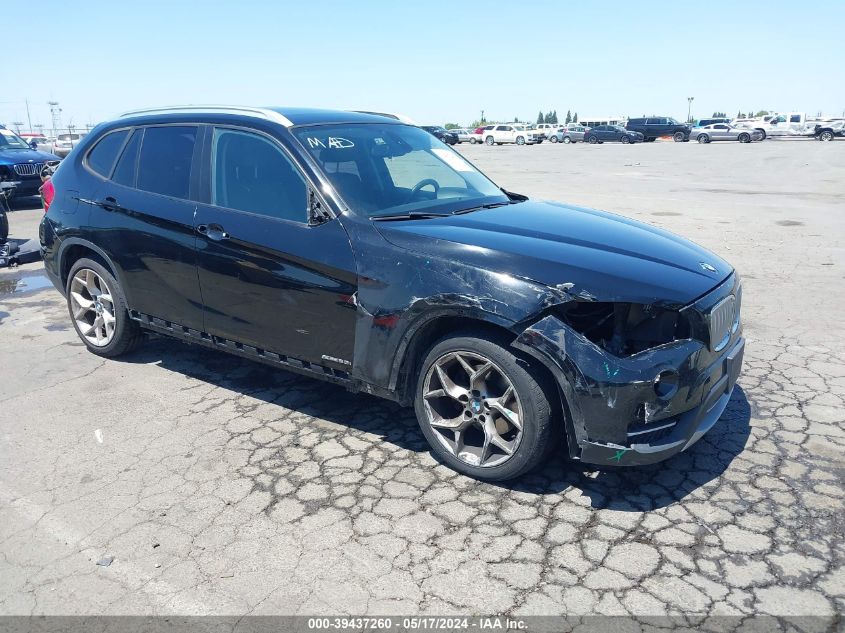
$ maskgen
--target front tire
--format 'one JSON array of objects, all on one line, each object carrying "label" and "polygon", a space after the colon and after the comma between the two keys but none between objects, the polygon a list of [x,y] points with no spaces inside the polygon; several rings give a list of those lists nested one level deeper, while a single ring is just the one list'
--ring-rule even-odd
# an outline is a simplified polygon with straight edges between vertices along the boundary
[{"label": "front tire", "polygon": [[738,137],[738,141],[741,143],[750,143],[751,139],[750,134],[746,133],[741,133]]},{"label": "front tire", "polygon": [[129,315],[123,292],[114,276],[100,263],[91,259],[83,258],[76,261],[69,272],[66,285],[66,294],[68,309],[75,330],[82,341],[91,352],[104,357],[116,357],[131,351],[141,342],[143,335],[141,328]]},{"label": "front tire", "polygon": [[473,145],[477,143],[478,141],[474,137],[469,140],[470,144]]},{"label": "front tire", "polygon": [[818,136],[819,140],[829,142],[827,141],[832,141],[834,140],[834,136],[832,132],[827,130],[825,130]]},{"label": "front tire", "polygon": [[588,143],[591,144],[595,144],[599,141],[598,140],[595,136],[592,136],[588,137]]},{"label": "front tire", "polygon": [[525,138],[522,136],[517,136],[516,139],[516,144],[519,145],[524,145],[525,143]]},{"label": "front tire", "polygon": [[629,136],[626,135],[621,138],[621,143],[624,144],[630,144],[631,142],[631,140]]},{"label": "front tire", "polygon": [[492,136],[488,136],[487,138],[486,136],[485,143],[486,145],[490,146],[494,145],[494,139]]},{"label": "front tire", "polygon": [[7,215],[4,211],[0,210],[0,243],[5,242],[8,237],[9,231],[9,224]]},{"label": "front tire", "polygon": [[501,481],[515,478],[538,466],[553,442],[552,404],[542,385],[543,381],[535,368],[511,353],[504,338],[473,331],[464,331],[443,339],[434,345],[425,357],[418,376],[414,402],[418,422],[435,455],[451,468],[474,478],[490,481]]},{"label": "front tire", "polygon": [[563,139],[563,143],[566,144],[570,144],[572,141],[570,137],[568,136],[564,136]]},{"label": "front tire", "polygon": [[761,135],[760,141],[767,139],[767,134],[765,130],[758,128],[757,131],[759,131]]},{"label": "front tire", "polygon": [[554,144],[559,142],[556,135],[552,135],[549,139],[550,142]]},{"label": "front tire", "polygon": [[675,132],[673,136],[673,140],[676,142],[682,142],[685,140],[685,136],[683,132],[677,131],[679,132]]}]

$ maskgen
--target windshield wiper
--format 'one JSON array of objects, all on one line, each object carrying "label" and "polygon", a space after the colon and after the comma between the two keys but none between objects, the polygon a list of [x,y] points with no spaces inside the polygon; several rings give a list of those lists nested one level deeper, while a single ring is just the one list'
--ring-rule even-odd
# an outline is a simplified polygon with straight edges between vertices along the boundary
[{"label": "windshield wiper", "polygon": [[460,209],[451,213],[451,215],[458,215],[465,214],[477,211],[486,209],[490,209],[517,203],[520,201],[514,200],[510,200],[504,202],[490,203],[476,206],[464,209]]},{"label": "windshield wiper", "polygon": [[449,214],[434,213],[418,211],[414,211],[406,213],[381,215],[371,217],[371,219],[375,221],[392,221],[418,219],[427,219],[444,217],[448,217]]}]

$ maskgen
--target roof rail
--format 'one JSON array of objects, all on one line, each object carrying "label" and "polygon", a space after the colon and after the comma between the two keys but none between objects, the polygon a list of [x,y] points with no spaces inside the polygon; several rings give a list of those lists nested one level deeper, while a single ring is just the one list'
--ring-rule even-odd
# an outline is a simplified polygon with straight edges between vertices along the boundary
[{"label": "roof rail", "polygon": [[405,115],[397,113],[389,113],[366,110],[354,110],[353,112],[364,114],[368,114],[386,117],[391,118],[410,125],[418,125],[415,121],[409,117]]},{"label": "roof rail", "polygon": [[190,105],[188,106],[167,106],[134,110],[122,113],[121,118],[140,115],[178,113],[199,114],[219,113],[226,114],[244,114],[276,122],[288,127],[293,126],[292,122],[277,111],[267,108],[238,106],[216,105]]}]

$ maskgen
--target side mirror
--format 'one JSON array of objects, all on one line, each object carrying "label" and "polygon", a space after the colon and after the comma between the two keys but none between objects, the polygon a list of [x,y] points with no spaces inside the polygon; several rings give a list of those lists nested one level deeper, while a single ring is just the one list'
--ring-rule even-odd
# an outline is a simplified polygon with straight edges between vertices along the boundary
[{"label": "side mirror", "polygon": [[32,149],[35,150],[37,149],[38,145],[37,141],[36,140],[32,140],[29,144]]}]

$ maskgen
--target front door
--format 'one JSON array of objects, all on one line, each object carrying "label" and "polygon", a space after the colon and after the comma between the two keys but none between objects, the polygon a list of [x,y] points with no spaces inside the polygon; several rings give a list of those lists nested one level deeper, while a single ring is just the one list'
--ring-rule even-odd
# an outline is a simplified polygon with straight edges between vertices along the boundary
[{"label": "front door", "polygon": [[210,152],[205,167],[209,170],[210,204],[199,204],[196,217],[198,274],[204,305],[205,330],[211,334],[266,350],[321,364],[346,365],[352,361],[356,309],[353,296],[357,288],[356,266],[348,237],[337,218],[311,227],[307,215],[307,182],[280,143],[261,133],[219,126],[210,131]]}]

